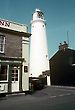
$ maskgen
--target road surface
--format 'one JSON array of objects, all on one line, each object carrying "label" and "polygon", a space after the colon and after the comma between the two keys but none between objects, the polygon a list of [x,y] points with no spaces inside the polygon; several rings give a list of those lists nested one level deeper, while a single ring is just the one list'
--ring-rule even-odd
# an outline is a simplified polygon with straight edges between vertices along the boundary
[{"label": "road surface", "polygon": [[14,96],[6,97],[5,99],[1,100],[0,101],[0,110],[75,110],[75,88],[64,87],[60,87],[50,86],[52,87],[47,87],[42,90],[40,90],[34,93],[35,94],[28,95],[24,96],[26,95]]}]

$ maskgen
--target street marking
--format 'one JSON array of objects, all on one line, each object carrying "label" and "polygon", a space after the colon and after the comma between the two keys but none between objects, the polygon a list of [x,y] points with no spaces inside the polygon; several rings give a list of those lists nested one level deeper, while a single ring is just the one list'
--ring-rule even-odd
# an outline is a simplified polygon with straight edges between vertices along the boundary
[{"label": "street marking", "polygon": [[62,94],[55,96],[50,96],[50,98],[53,98],[66,96],[72,95],[72,93],[68,93],[66,94]]},{"label": "street marking", "polygon": [[68,94],[63,94],[57,95],[61,97],[64,96],[68,96],[74,94],[72,93],[66,93]]},{"label": "street marking", "polygon": [[64,91],[68,92],[66,91],[71,92],[75,92],[75,87],[70,87],[58,86],[53,86],[57,89],[56,90]]},{"label": "street marking", "polygon": [[71,90],[65,89],[56,89],[58,90],[68,92],[66,91],[71,92],[75,92],[75,90]]},{"label": "street marking", "polygon": [[65,96],[65,94],[59,94],[61,95],[57,95],[59,96],[62,97],[60,96]]},{"label": "street marking", "polygon": [[56,98],[58,96],[50,96],[50,98]]},{"label": "street marking", "polygon": [[51,87],[61,88],[65,88],[68,89],[66,88],[71,89],[75,89],[75,87],[69,86],[53,86]]},{"label": "street marking", "polygon": [[71,95],[73,93],[68,93],[65,95]]}]

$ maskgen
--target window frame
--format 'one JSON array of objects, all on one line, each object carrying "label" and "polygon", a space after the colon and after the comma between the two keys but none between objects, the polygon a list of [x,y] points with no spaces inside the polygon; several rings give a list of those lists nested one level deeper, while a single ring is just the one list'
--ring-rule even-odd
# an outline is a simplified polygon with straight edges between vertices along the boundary
[{"label": "window frame", "polygon": [[[7,71],[6,72],[7,76],[6,80],[0,80],[0,84],[2,82],[8,82],[8,77],[9,65],[2,65],[3,66],[7,66]],[[1,66],[1,63],[0,65]]]},{"label": "window frame", "polygon": [[[3,34],[0,34],[0,37],[2,37],[2,39],[1,40],[3,40],[3,43],[0,43],[0,46],[1,46],[0,53],[4,53],[4,50],[5,50],[5,36]],[[1,50],[1,49],[3,49]],[[2,45],[2,46],[1,45]]]},{"label": "window frame", "polygon": [[13,67],[12,70],[12,82],[18,82],[19,80],[19,72],[18,67]]},{"label": "window frame", "polygon": [[24,73],[28,73],[28,66],[24,66]]}]

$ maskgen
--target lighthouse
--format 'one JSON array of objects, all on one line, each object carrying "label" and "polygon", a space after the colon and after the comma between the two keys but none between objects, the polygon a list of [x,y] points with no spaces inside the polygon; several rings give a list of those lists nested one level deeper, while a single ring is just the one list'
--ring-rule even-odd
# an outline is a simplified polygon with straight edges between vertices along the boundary
[{"label": "lighthouse", "polygon": [[[38,77],[44,73],[46,72],[46,74],[48,70],[49,72],[49,66],[48,51],[47,42],[46,27],[46,22],[44,18],[44,13],[40,10],[38,9],[37,8],[33,14],[31,22],[31,32],[30,47],[30,76],[33,77]],[[47,79],[48,85],[50,85],[50,77],[49,75]]]}]

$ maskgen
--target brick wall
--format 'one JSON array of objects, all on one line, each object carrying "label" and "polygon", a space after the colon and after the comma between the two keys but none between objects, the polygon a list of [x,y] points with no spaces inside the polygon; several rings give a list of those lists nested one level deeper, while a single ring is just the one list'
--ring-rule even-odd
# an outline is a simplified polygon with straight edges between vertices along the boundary
[{"label": "brick wall", "polygon": [[21,57],[22,55],[22,43],[21,45],[22,37],[21,36],[10,33],[3,33],[4,36],[5,34],[5,47],[4,56],[11,57]]}]

